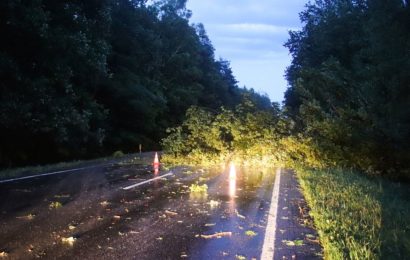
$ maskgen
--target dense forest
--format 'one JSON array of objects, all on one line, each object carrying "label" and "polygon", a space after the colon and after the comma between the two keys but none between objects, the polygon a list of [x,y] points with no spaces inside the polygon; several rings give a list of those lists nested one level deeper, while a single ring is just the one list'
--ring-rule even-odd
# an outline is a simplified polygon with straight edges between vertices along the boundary
[{"label": "dense forest", "polygon": [[292,56],[292,62],[285,73],[289,84],[282,107],[250,89],[238,87],[228,61],[215,58],[214,49],[203,25],[189,23],[191,12],[185,8],[186,0],[164,0],[156,1],[134,0],[31,0],[5,0],[0,3],[0,123],[0,165],[3,167],[106,155],[118,150],[126,152],[136,151],[140,143],[146,149],[161,149],[160,145],[173,155],[226,159],[234,154],[246,157],[255,154],[264,160],[285,164],[297,163],[316,168],[337,167],[353,169],[371,174],[410,178],[410,8],[407,0],[318,0],[308,3],[300,16],[303,26],[300,31],[291,31],[289,39],[285,44]]},{"label": "dense forest", "polygon": [[106,155],[118,150],[126,152],[137,151],[139,144],[143,144],[143,149],[159,149],[159,142],[165,135],[165,129],[181,123],[188,108],[194,105],[213,110],[220,107],[233,108],[240,103],[244,95],[249,96],[262,106],[270,106],[269,99],[249,89],[238,87],[228,61],[214,58],[214,49],[203,25],[189,23],[191,12],[185,8],[185,0],[170,0],[152,1],[148,4],[146,0],[5,0],[0,2],[0,88],[0,167],[6,167]]},{"label": "dense forest", "polygon": [[286,74],[290,86],[285,95],[285,113],[294,123],[292,133],[303,148],[304,159],[310,156],[309,165],[314,166],[336,166],[357,169],[371,174],[410,177],[410,26],[410,9],[408,1],[396,0],[318,0],[306,6],[306,10],[299,15],[304,25],[302,30],[291,32],[287,45],[294,59]]},{"label": "dense forest", "polygon": [[[407,1],[395,0],[388,1],[378,0],[317,0],[307,4],[305,10],[299,15],[304,26],[298,31],[291,31],[289,39],[285,44],[292,56],[292,62],[285,73],[289,84],[285,96],[284,106],[278,110],[273,109],[267,117],[254,111],[250,113],[245,112],[239,113],[241,104],[234,111],[229,111],[228,115],[233,113],[235,117],[221,126],[219,118],[226,118],[227,111],[223,110],[210,121],[211,127],[204,132],[219,133],[203,135],[193,123],[195,118],[200,118],[204,112],[193,110],[187,114],[188,119],[178,128],[171,129],[171,135],[165,139],[165,148],[176,156],[180,154],[198,159],[212,158],[212,153],[223,159],[233,154],[242,154],[246,150],[250,156],[292,167],[298,165],[320,169],[335,167],[356,170],[373,175],[381,175],[397,178],[410,178],[410,8]],[[253,140],[243,146],[246,135]],[[222,141],[224,145],[218,145]]]}]

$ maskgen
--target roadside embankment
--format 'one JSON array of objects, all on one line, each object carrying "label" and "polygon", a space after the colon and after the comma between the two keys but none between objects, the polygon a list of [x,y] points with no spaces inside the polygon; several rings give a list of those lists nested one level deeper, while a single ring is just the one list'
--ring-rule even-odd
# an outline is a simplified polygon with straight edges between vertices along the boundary
[{"label": "roadside embankment", "polygon": [[325,259],[404,259],[410,255],[410,185],[401,183],[393,182],[379,178],[370,178],[354,172],[339,170],[331,170],[323,171],[298,169],[298,175],[303,191],[307,200],[325,252]]}]

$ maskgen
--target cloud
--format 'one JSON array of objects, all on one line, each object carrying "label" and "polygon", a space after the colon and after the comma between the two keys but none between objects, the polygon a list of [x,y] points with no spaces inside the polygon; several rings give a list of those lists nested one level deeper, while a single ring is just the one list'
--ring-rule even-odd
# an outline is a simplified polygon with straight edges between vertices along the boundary
[{"label": "cloud", "polygon": [[288,50],[282,45],[288,40],[288,30],[296,30],[301,27],[298,14],[303,10],[307,0],[204,0],[188,0],[187,7],[193,11],[191,22],[197,23],[202,22],[216,50],[216,55],[231,61],[233,72],[240,85],[245,85],[261,92],[266,92],[272,100],[280,102],[283,98],[283,93],[286,89],[287,84],[283,76],[291,61]]},{"label": "cloud", "polygon": [[267,34],[283,34],[288,32],[289,31],[289,27],[283,26],[279,26],[271,24],[253,23],[238,23],[234,24],[225,24],[221,25],[222,28],[228,30],[236,32],[243,32],[247,33],[252,32]]}]

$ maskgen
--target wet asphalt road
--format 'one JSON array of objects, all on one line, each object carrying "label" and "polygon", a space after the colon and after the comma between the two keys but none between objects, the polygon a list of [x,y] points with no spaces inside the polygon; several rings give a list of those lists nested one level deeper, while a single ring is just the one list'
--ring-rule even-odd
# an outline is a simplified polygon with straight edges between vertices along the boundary
[{"label": "wet asphalt road", "polygon": [[[161,168],[156,175],[151,165],[126,164],[99,167],[73,173],[66,173],[10,183],[0,184],[0,252],[8,253],[3,259],[182,259],[260,259],[274,179],[275,169],[237,169],[237,175],[235,179],[229,177],[229,169],[193,169],[182,167],[166,170]],[[170,172],[174,174],[128,190],[123,188]],[[207,184],[208,188],[207,192],[190,192],[190,186],[196,184]],[[211,235],[221,233],[219,238]]]}]

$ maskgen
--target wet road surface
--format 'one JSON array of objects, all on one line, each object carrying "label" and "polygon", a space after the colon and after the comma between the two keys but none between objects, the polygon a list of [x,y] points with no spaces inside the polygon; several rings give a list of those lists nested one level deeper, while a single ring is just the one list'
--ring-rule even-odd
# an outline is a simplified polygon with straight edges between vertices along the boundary
[{"label": "wet road surface", "polygon": [[[153,259],[260,259],[275,174],[275,169],[238,168],[234,179],[229,173],[229,167],[214,169],[193,169],[185,167],[179,167],[169,170],[161,169],[156,173],[151,165],[126,164],[126,165],[103,166],[82,171],[75,174],[66,173],[16,182],[0,184],[0,251],[5,253],[4,259]],[[123,188],[166,174],[170,175],[127,190]],[[191,191],[192,184],[207,184],[207,192]]]}]

